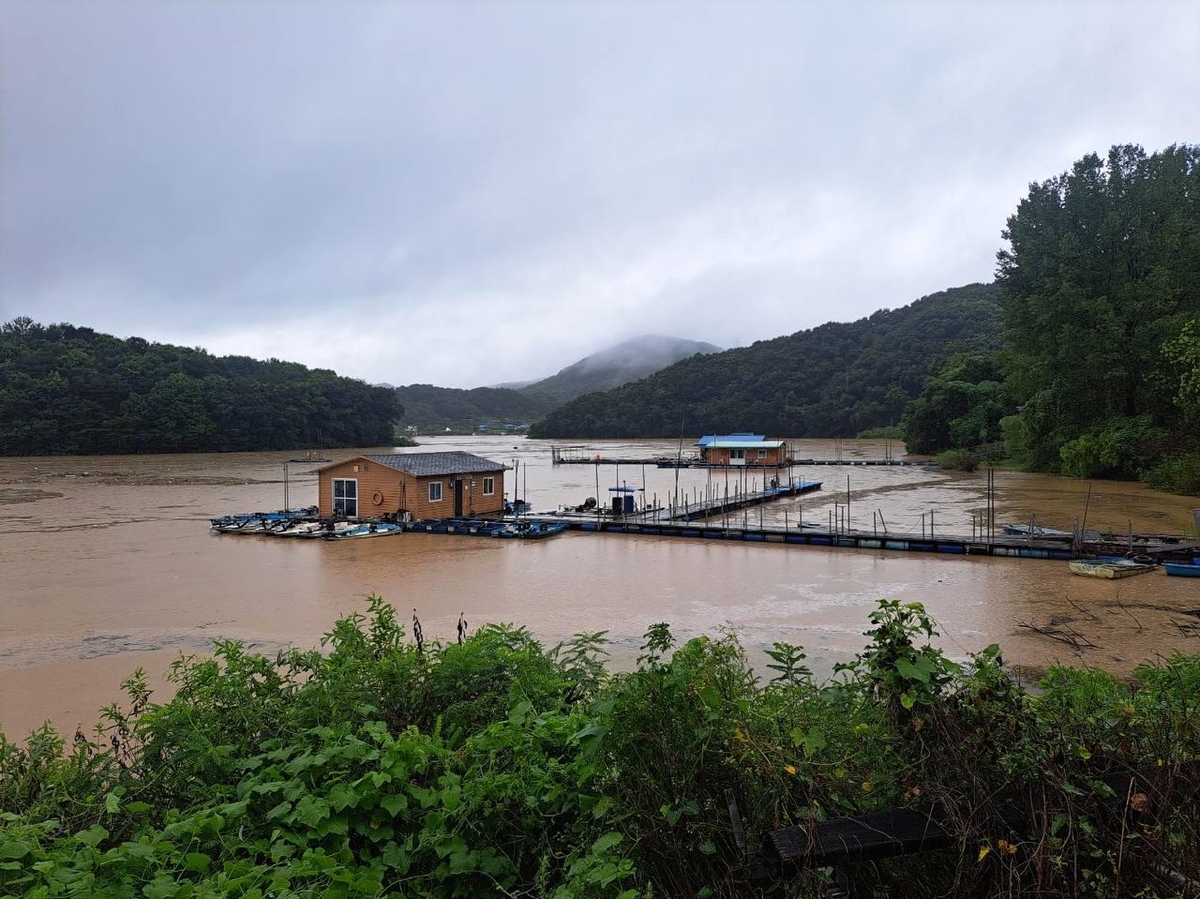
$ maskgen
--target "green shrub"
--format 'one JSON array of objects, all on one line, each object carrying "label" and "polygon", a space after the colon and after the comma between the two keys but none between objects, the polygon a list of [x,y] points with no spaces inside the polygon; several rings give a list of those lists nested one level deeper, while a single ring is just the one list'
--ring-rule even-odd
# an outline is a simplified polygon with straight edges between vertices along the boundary
[{"label": "green shrub", "polygon": [[[612,677],[602,668],[603,634],[587,634],[547,652],[522,627],[485,627],[457,646],[406,643],[393,609],[374,597],[368,615],[343,618],[326,637],[327,654],[288,652],[271,661],[234,642],[219,642],[211,659],[183,659],[172,671],[180,689],[169,703],[153,705],[140,672],[126,682],[129,708],[109,707],[95,739],[62,740],[50,727],[36,730],[22,746],[0,740],[0,894],[44,896],[313,896],[512,897],[789,896],[818,894],[823,875],[788,871],[776,883],[752,881],[750,858],[774,828],[906,806],[936,808],[956,841],[952,850],[853,867],[852,888],[857,894],[1008,896],[1170,895],[1182,878],[1200,878],[1200,655],[1140,666],[1128,683],[1101,672],[1054,667],[1031,694],[1014,682],[994,645],[959,664],[936,647],[935,625],[920,604],[883,601],[871,617],[867,648],[828,683],[814,683],[800,647],[774,643],[764,684],[732,634],[696,638],[677,648],[667,624],[651,626],[635,671]],[[1114,794],[1112,777],[1139,771],[1137,778]]]},{"label": "green shrub", "polygon": [[1172,456],[1159,463],[1144,473],[1143,478],[1150,486],[1160,490],[1182,495],[1200,496],[1200,451]]}]

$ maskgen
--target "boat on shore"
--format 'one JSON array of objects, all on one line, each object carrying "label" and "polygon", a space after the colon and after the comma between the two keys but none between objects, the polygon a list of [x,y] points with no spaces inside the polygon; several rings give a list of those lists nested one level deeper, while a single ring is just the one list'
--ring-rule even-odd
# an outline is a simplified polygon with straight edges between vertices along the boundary
[{"label": "boat on shore", "polygon": [[1069,567],[1072,574],[1107,579],[1117,579],[1124,578],[1153,571],[1157,566],[1152,563],[1145,563],[1123,559],[1078,559],[1069,561]]},{"label": "boat on shore", "polygon": [[1200,577],[1200,561],[1194,560],[1191,562],[1163,562],[1162,566],[1168,576],[1187,577]]}]

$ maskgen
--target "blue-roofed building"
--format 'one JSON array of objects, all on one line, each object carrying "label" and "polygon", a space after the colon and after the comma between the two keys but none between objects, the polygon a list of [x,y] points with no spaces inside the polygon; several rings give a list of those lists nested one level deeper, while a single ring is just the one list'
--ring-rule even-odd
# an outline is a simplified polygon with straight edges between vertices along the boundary
[{"label": "blue-roofed building", "polygon": [[706,464],[722,466],[767,466],[776,467],[788,464],[788,444],[781,440],[769,440],[763,435],[739,432],[728,435],[703,436],[695,445],[699,448],[701,462]]}]

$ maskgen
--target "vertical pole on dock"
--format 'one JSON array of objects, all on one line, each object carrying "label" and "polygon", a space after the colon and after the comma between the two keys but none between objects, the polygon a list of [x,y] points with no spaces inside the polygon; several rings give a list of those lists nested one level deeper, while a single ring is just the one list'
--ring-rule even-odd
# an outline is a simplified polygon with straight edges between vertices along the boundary
[{"label": "vertical pole on dock", "polygon": [[930,524],[929,533],[930,539],[934,539],[934,510],[930,509],[929,518]]},{"label": "vertical pole on dock", "polygon": [[596,501],[597,529],[599,529],[600,518],[601,514],[601,496],[599,490],[599,456],[597,453],[595,464]]},{"label": "vertical pole on dock", "polygon": [[922,513],[922,520],[921,524],[922,528],[922,539],[924,539],[926,535],[925,524],[925,513]]},{"label": "vertical pole on dock", "polygon": [[995,489],[995,471],[993,467],[989,472],[991,478],[990,493],[989,524],[988,522],[989,532],[989,542],[993,542],[995,537],[995,510],[996,506]]},{"label": "vertical pole on dock", "polygon": [[846,531],[849,532],[850,528],[850,477],[848,474],[847,477],[846,510],[845,508],[846,520]]}]

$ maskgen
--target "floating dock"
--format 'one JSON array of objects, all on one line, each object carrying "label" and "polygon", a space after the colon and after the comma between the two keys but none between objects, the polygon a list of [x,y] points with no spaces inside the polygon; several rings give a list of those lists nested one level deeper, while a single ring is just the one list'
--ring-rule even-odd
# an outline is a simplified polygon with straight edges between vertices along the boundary
[{"label": "floating dock", "polygon": [[551,452],[553,465],[569,465],[651,466],[661,468],[736,470],[775,470],[796,466],[910,467],[937,468],[940,464],[935,460],[882,459],[804,459],[792,458],[776,463],[765,464],[748,461],[742,464],[709,463],[692,456],[613,457],[579,451],[574,452],[551,446]]},{"label": "floating dock", "polygon": [[[585,532],[708,539],[741,542],[758,542],[855,549],[921,552],[951,555],[971,555],[1067,561],[1077,557],[1071,548],[1059,542],[1031,540],[1027,538],[996,536],[990,539],[949,535],[920,537],[848,530],[832,532],[825,527],[763,527],[747,520],[738,523],[677,519],[649,520],[599,518],[581,514],[558,516],[532,516],[541,520],[566,522],[570,529]],[[1190,559],[1200,553],[1200,544],[1173,544],[1160,547],[1139,547],[1139,552],[1161,559],[1166,556]],[[1102,552],[1104,547],[1087,545],[1088,552]]]}]

